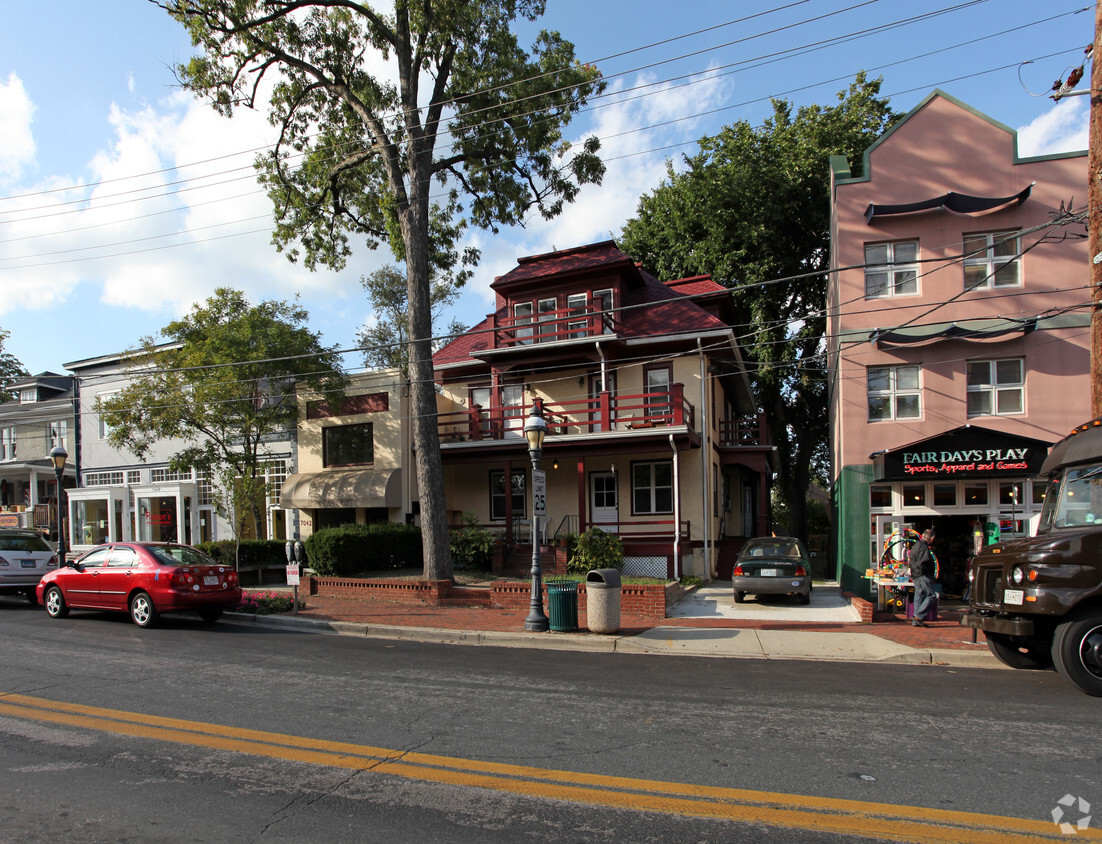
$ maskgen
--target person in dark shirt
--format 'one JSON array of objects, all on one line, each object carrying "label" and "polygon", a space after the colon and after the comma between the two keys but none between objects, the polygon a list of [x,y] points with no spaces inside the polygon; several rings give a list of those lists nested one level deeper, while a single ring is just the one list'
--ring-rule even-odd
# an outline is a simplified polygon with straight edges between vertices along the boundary
[{"label": "person in dark shirt", "polygon": [[912,625],[918,627],[926,626],[923,620],[936,598],[934,587],[935,563],[930,547],[936,537],[933,528],[927,528],[909,551],[909,561],[911,577],[914,587],[914,605]]}]

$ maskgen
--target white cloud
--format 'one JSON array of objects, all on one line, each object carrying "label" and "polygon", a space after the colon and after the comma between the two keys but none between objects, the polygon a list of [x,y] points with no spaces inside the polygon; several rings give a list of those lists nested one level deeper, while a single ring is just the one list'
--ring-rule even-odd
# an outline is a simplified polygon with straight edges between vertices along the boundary
[{"label": "white cloud", "polygon": [[1064,99],[1054,105],[1027,125],[1018,129],[1018,150],[1020,156],[1033,156],[1083,150],[1087,149],[1089,141],[1089,103],[1087,97],[1077,96]]},{"label": "white cloud", "polygon": [[6,84],[0,82],[0,180],[9,181],[19,178],[25,166],[34,163],[36,147],[31,129],[35,107],[28,95],[20,78],[13,71],[9,76]]}]

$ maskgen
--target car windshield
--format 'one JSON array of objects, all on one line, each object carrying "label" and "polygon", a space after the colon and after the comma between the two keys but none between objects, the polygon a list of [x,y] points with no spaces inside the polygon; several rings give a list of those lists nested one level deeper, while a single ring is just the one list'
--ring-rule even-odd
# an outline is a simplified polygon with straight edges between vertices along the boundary
[{"label": "car windshield", "polygon": [[8,551],[29,553],[38,552],[53,551],[40,535],[31,534],[17,535],[0,535],[0,551]]},{"label": "car windshield", "polygon": [[1076,467],[1067,469],[1062,478],[1058,476],[1051,481],[1046,492],[1041,521],[1043,525],[1059,528],[1066,527],[1077,527],[1102,523],[1102,464]]},{"label": "car windshield", "polygon": [[218,565],[213,560],[193,548],[186,546],[168,545],[164,546],[145,546],[147,550],[163,565],[181,566],[200,565]]},{"label": "car windshield", "polygon": [[753,557],[796,557],[801,556],[798,546],[789,540],[788,542],[775,542],[756,544],[747,549],[747,553]]}]

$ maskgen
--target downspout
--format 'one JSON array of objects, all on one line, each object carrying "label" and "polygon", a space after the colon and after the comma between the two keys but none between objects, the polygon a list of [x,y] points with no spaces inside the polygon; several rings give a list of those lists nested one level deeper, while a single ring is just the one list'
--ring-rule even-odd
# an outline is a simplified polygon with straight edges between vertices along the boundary
[{"label": "downspout", "polygon": [[680,550],[679,546],[680,532],[680,497],[679,474],[679,457],[673,434],[669,434],[669,441],[673,455],[673,479],[674,501],[674,538],[673,543],[674,565],[674,578],[680,580],[681,575],[680,568]]},{"label": "downspout", "polygon": [[710,537],[712,502],[710,427],[708,412],[710,404],[707,400],[707,383],[706,362],[701,341],[699,337],[697,341],[701,382],[700,395],[700,418],[702,442],[703,512],[704,574],[707,580],[713,577],[712,552]]},{"label": "downspout", "polygon": [[607,363],[605,355],[601,346],[600,339],[595,342],[596,349],[600,358],[600,370],[602,391],[608,392],[607,377]]}]

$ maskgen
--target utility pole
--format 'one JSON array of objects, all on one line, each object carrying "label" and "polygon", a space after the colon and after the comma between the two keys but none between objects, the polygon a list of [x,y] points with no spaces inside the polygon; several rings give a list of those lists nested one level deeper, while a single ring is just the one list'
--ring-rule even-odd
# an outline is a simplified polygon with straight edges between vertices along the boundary
[{"label": "utility pole", "polygon": [[1089,104],[1089,138],[1088,235],[1091,289],[1091,418],[1102,415],[1102,310],[1102,181],[1102,91],[1102,2],[1096,5],[1094,40],[1091,64]]}]

